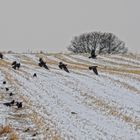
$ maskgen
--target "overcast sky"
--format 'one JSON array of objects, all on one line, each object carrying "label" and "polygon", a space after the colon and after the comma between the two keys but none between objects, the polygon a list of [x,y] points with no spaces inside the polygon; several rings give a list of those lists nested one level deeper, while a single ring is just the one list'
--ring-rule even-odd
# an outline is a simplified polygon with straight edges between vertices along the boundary
[{"label": "overcast sky", "polygon": [[0,0],[0,50],[11,50],[21,52],[29,50],[45,50],[49,52],[59,52],[65,50],[74,36],[85,32],[98,31],[107,32],[111,32],[118,36],[121,39],[126,42],[126,46],[131,50],[140,52],[140,0]]}]

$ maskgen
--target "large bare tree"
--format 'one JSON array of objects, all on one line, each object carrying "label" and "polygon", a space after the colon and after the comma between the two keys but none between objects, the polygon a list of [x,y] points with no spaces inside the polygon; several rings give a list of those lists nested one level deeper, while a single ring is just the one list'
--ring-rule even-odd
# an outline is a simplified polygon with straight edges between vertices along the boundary
[{"label": "large bare tree", "polygon": [[69,45],[68,50],[73,52],[76,53],[89,53],[93,50],[95,50],[97,54],[111,54],[122,53],[126,53],[128,51],[126,47],[125,48],[125,43],[116,36],[114,34],[110,33],[93,32],[89,32],[91,33],[84,33],[78,36],[75,36],[72,40],[70,46]]}]

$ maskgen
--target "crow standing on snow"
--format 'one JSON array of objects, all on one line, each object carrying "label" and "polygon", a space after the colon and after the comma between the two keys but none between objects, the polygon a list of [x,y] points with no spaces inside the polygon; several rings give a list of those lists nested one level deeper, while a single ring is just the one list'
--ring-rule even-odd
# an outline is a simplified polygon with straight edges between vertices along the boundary
[{"label": "crow standing on snow", "polygon": [[97,75],[98,75],[97,66],[91,66],[90,65],[89,70],[93,70],[93,72]]},{"label": "crow standing on snow", "polygon": [[3,81],[3,84],[6,84],[6,81]]},{"label": "crow standing on snow", "polygon": [[45,67],[44,68],[49,70],[48,66],[46,64],[41,57],[40,59],[39,57],[39,64],[37,64],[41,67]]},{"label": "crow standing on snow", "polygon": [[20,68],[21,64],[16,62],[17,61],[13,61],[12,64],[11,64],[13,69],[15,69],[15,70]]},{"label": "crow standing on snow", "polygon": [[91,52],[91,56],[88,57],[91,58],[95,59],[96,57],[94,48]]},{"label": "crow standing on snow", "polygon": [[13,96],[13,93],[11,92],[10,91],[9,96]]},{"label": "crow standing on snow", "polygon": [[62,63],[63,62],[59,62],[59,68],[64,70],[69,73],[69,70],[67,69],[67,65]]},{"label": "crow standing on snow", "polygon": [[34,72],[33,77],[37,77],[37,74],[35,73]]},{"label": "crow standing on snow", "polygon": [[8,91],[9,91],[9,88],[6,87],[5,90]]}]

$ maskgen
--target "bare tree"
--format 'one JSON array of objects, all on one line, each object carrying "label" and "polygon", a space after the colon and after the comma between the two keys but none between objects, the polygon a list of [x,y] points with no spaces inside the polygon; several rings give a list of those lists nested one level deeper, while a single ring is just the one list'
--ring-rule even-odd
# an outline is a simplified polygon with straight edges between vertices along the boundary
[{"label": "bare tree", "polygon": [[90,33],[86,33],[79,35],[81,36],[76,36],[72,39],[71,43],[68,48],[68,50],[73,52],[76,53],[89,53],[93,50],[97,51],[96,52],[96,53],[101,54],[111,54],[122,53],[126,53],[128,51],[126,47],[125,48],[125,43],[118,38],[118,37],[111,33],[92,32]]}]

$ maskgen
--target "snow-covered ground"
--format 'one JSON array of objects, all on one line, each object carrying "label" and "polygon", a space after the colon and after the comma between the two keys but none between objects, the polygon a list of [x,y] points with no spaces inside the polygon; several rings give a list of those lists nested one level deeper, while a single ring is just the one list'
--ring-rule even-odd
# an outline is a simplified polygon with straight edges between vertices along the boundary
[{"label": "snow-covered ground", "polygon": [[[135,58],[130,58],[126,55],[122,56],[98,56],[97,59],[88,59],[88,56],[80,55],[73,55],[57,54],[48,56],[44,54],[4,54],[4,60],[0,60],[0,126],[9,126],[12,128],[12,132],[17,134],[17,138],[27,140],[33,139],[38,140],[54,140],[58,139],[73,140],[140,140],[140,67],[139,59]],[[23,102],[23,108],[18,110],[16,106],[8,107],[4,106],[3,103],[14,100]],[[47,63],[49,70],[43,68],[38,66],[39,57],[43,57]],[[58,64],[61,60],[68,65],[69,73],[59,69]],[[17,70],[12,69],[11,62],[15,60],[21,62],[21,68]],[[93,65],[97,65],[99,74],[97,77],[92,71],[88,71],[88,67]],[[0,131],[0,140],[6,140],[9,134],[1,134],[1,128]],[[9,96],[9,92],[13,92],[14,96]],[[8,83],[3,84],[4,79]],[[8,86],[9,91],[4,90]],[[34,73],[38,76],[33,78]]]}]

